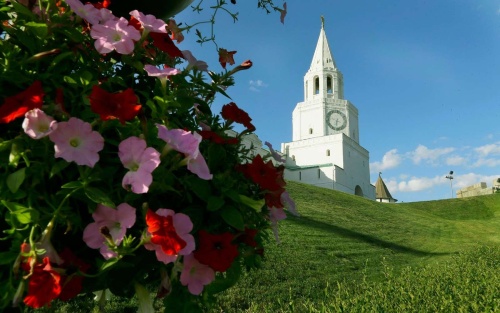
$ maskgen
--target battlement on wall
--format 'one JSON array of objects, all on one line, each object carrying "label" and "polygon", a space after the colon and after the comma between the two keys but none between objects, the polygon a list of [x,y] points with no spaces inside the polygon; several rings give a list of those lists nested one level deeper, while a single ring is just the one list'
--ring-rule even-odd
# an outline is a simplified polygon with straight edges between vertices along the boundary
[{"label": "battlement on wall", "polygon": [[486,183],[485,182],[481,182],[461,189],[456,192],[458,198],[472,197],[475,196],[486,195],[493,194],[495,191],[500,190],[500,179],[494,179],[493,182],[492,187],[488,187]]}]

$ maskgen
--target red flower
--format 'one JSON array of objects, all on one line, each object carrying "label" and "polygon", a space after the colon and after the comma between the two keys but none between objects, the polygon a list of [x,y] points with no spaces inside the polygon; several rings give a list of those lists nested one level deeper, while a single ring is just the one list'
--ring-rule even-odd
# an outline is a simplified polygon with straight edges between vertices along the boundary
[{"label": "red flower", "polygon": [[204,130],[198,132],[202,137],[203,139],[212,141],[213,142],[219,144],[237,144],[239,143],[238,139],[233,137],[231,138],[224,138],[220,136],[216,133],[212,131]]},{"label": "red flower", "polygon": [[34,266],[33,271],[29,279],[28,289],[28,293],[24,299],[25,304],[33,308],[39,308],[51,303],[51,301],[57,298],[60,294],[62,289],[60,283],[61,278],[60,274],[53,270],[49,262],[49,258],[45,256],[43,263],[39,263]]},{"label": "red flower", "polygon": [[153,40],[153,45],[155,46],[162,51],[167,53],[171,58],[178,57],[184,58],[183,54],[182,53],[179,49],[173,42],[172,40],[167,33],[158,33],[153,32],[149,33],[150,36]]},{"label": "red flower", "polygon": [[281,197],[282,193],[286,190],[283,188],[279,188],[279,189],[265,193],[265,202],[268,207],[283,208],[284,208],[284,205],[281,200]]},{"label": "red flower", "polygon": [[130,16],[129,23],[129,25],[133,26],[133,27],[139,31],[143,28],[141,22],[134,17],[135,16]]},{"label": "red flower", "polygon": [[90,267],[90,265],[77,258],[72,251],[67,248],[65,248],[59,255],[63,261],[61,267],[66,269],[65,275],[61,277],[61,283],[62,289],[61,293],[58,298],[63,301],[67,301],[77,296],[82,290],[82,284],[84,277],[75,272],[78,271],[85,273]]},{"label": "red flower", "polygon": [[30,86],[25,90],[13,96],[5,98],[4,103],[0,107],[0,123],[9,123],[14,120],[25,115],[28,111],[36,108],[40,109],[42,106],[44,94],[41,82],[37,80]]},{"label": "red flower", "polygon": [[229,63],[231,65],[235,64],[234,58],[234,54],[238,51],[228,51],[225,49],[221,48],[220,47],[218,52],[219,54],[219,61],[221,65],[225,70],[226,66],[226,63]]},{"label": "red flower", "polygon": [[238,255],[238,246],[231,243],[234,238],[233,234],[227,232],[219,235],[211,234],[203,230],[199,230],[199,247],[194,253],[194,257],[201,263],[209,266],[216,271],[223,272],[227,270]]},{"label": "red flower", "polygon": [[151,243],[156,244],[161,246],[163,252],[168,255],[177,255],[179,251],[185,247],[187,243],[178,235],[174,226],[172,216],[161,216],[151,210],[148,209],[146,216],[146,222],[148,226],[148,231],[152,235],[151,239]]},{"label": "red flower", "polygon": [[252,163],[247,163],[239,166],[237,169],[242,172],[245,176],[249,178],[255,183],[259,185],[263,190],[272,191],[277,191],[281,189],[286,185],[283,179],[283,171],[276,168],[273,164],[271,160],[265,163],[260,155],[257,155],[252,161]]},{"label": "red flower", "polygon": [[237,123],[239,123],[243,125],[247,128],[248,131],[253,131],[255,130],[255,126],[251,123],[252,120],[246,112],[242,110],[233,102],[232,102],[228,104],[227,104],[222,107],[222,111],[221,114],[223,118],[229,121],[233,121]]},{"label": "red flower", "polygon": [[137,103],[138,99],[133,90],[130,88],[118,93],[110,93],[95,85],[92,90],[92,92],[89,97],[92,111],[100,115],[102,120],[119,119],[122,124],[126,121],[134,118],[138,113],[141,108],[141,105]]}]

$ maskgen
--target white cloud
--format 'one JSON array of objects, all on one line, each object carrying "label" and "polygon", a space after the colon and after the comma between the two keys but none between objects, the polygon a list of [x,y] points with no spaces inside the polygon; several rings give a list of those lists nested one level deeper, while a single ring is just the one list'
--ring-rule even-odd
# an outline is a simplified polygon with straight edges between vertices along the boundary
[{"label": "white cloud", "polygon": [[421,161],[425,161],[432,164],[436,162],[440,157],[445,155],[454,151],[456,149],[451,147],[443,148],[430,149],[425,146],[420,145],[413,151],[408,153],[410,159],[416,164],[420,164]]},{"label": "white cloud", "polygon": [[482,156],[485,157],[491,155],[500,155],[500,142],[496,142],[498,143],[489,144],[475,148],[474,151],[478,153]]},{"label": "white cloud", "polygon": [[493,167],[500,166],[500,159],[494,158],[479,158],[473,165],[473,167],[480,167],[484,166],[489,167]]},{"label": "white cloud", "polygon": [[397,183],[397,189],[394,191],[405,192],[416,192],[435,187],[435,186],[447,183],[447,179],[443,176],[436,176],[432,178],[426,177],[412,177],[411,179]]},{"label": "white cloud", "polygon": [[250,80],[249,83],[249,89],[252,91],[259,92],[261,88],[265,88],[268,87],[268,84],[265,83],[261,80]]},{"label": "white cloud", "polygon": [[384,155],[381,162],[376,162],[370,163],[370,168],[372,172],[379,172],[388,169],[394,168],[400,165],[402,161],[402,157],[401,155],[397,153],[397,149],[392,149],[384,154]]},{"label": "white cloud", "polygon": [[464,165],[466,163],[467,159],[463,157],[456,155],[454,156],[448,157],[445,162],[446,162],[447,165],[454,166]]}]

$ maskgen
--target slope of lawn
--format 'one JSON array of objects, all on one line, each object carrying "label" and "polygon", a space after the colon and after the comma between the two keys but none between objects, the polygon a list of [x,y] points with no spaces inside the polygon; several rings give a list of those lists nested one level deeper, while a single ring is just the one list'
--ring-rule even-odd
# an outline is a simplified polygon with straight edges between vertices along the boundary
[{"label": "slope of lawn", "polygon": [[348,194],[289,181],[288,190],[296,202],[300,217],[290,216],[279,225],[281,244],[271,243],[265,253],[266,258],[261,270],[251,273],[234,288],[221,295],[220,307],[226,312],[240,312],[261,303],[278,303],[282,306],[292,299],[296,302],[320,300],[327,286],[336,285],[338,281],[357,282],[364,278],[375,281],[383,279],[386,266],[393,268],[396,272],[408,266],[419,267],[445,262],[458,252],[470,250],[478,246],[498,246],[500,242],[500,194],[469,198],[407,203],[379,203]]},{"label": "slope of lawn", "polygon": [[[261,269],[246,274],[236,286],[218,295],[218,301],[208,312],[314,312],[365,311],[396,312],[419,311],[424,307],[410,307],[412,301],[421,305],[428,302],[427,311],[490,311],[492,302],[500,311],[500,297],[496,292],[500,287],[500,194],[470,198],[408,203],[380,203],[344,193],[289,181],[287,188],[297,206],[300,217],[290,216],[279,224],[280,244],[272,240],[267,244]],[[57,312],[98,312],[90,294],[68,303],[53,305]],[[106,312],[136,312],[136,300],[124,301],[113,298],[105,307]],[[442,307],[434,307],[438,302]],[[478,300],[470,301],[468,297]]]}]

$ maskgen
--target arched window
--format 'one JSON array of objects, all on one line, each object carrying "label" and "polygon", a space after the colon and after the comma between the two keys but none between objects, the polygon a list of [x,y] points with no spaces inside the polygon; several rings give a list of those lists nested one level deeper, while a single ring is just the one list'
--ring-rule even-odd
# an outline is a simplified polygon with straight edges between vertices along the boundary
[{"label": "arched window", "polygon": [[309,130],[309,134],[313,134],[313,130],[311,127]]},{"label": "arched window", "polygon": [[327,92],[328,94],[332,94],[333,93],[332,78],[331,76],[327,76]]},{"label": "arched window", "polygon": [[315,77],[315,82],[314,86],[315,90],[315,94],[319,94],[320,86],[319,81],[319,77]]},{"label": "arched window", "polygon": [[308,97],[308,81],[306,81],[305,86],[305,99],[309,98]]},{"label": "arched window", "polygon": [[301,176],[302,176],[300,171],[299,174],[299,180],[301,180]]},{"label": "arched window", "polygon": [[321,170],[319,169],[317,170],[318,178],[319,180],[321,177]]},{"label": "arched window", "polygon": [[326,156],[330,156],[330,151],[328,148],[326,151]]}]

